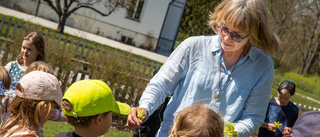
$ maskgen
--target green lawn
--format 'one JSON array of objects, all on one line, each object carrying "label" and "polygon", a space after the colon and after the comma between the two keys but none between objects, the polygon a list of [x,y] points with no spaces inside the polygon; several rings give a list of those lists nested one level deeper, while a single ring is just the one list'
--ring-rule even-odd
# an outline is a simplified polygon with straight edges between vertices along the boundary
[{"label": "green lawn", "polygon": [[[44,136],[47,137],[52,137],[57,134],[63,132],[74,131],[74,130],[73,126],[72,126],[66,122],[61,122],[47,121],[44,127]],[[133,134],[129,132],[116,130],[117,129],[109,129],[109,131],[102,137],[132,137]]]}]

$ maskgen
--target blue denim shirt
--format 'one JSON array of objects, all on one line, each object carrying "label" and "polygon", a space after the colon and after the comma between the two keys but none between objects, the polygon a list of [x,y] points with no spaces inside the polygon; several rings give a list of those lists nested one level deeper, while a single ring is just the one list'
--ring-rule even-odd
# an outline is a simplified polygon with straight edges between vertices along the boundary
[{"label": "blue denim shirt", "polygon": [[[274,77],[274,65],[272,59],[261,50],[254,47],[251,47],[247,55],[238,62],[234,71],[230,74],[234,66],[227,70],[221,55],[222,50],[220,44],[218,35],[213,36],[201,36],[189,38],[182,42],[174,52],[170,56],[155,76],[151,80],[140,99],[139,107],[147,109],[148,114],[152,114],[155,110],[165,99],[169,95],[174,94],[169,103],[164,113],[164,117],[163,122],[158,132],[157,136],[164,137],[168,137],[168,132],[172,125],[177,112],[191,105],[197,101],[209,98],[211,100],[209,104],[213,104],[225,121],[232,122],[236,122],[235,128],[240,137],[247,137],[254,133],[261,125],[264,121]],[[222,95],[220,100],[216,102],[214,98],[215,93],[227,80],[229,74],[230,78],[226,84],[221,90]],[[220,85],[218,84],[221,78]]]}]

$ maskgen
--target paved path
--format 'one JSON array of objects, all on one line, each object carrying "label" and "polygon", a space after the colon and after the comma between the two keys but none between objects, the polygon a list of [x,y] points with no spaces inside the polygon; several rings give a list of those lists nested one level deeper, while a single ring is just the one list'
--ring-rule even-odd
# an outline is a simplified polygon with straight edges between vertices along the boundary
[{"label": "paved path", "polygon": [[320,104],[320,101],[318,101],[310,97],[305,96],[298,93],[294,93],[297,95],[307,99],[316,103]]},{"label": "paved path", "polygon": [[[66,26],[65,27],[64,32],[68,34],[72,35],[86,39],[105,45],[109,45],[111,47],[116,48],[122,50],[131,52],[131,53],[146,57],[147,58],[163,63],[166,61],[167,57],[159,54],[142,49],[128,45],[124,44],[120,42],[116,41],[97,35],[83,31],[79,30]],[[55,29],[58,27],[57,23],[50,21],[31,15],[21,12],[7,8],[0,6],[0,13],[6,15],[11,16],[40,25],[48,28]]]}]

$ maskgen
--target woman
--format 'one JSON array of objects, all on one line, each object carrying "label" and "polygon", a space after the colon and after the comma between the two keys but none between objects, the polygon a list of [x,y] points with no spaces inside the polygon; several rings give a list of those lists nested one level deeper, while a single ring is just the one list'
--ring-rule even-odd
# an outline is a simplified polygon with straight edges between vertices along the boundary
[{"label": "woman", "polygon": [[22,76],[24,72],[28,67],[29,65],[35,61],[44,61],[45,59],[45,45],[43,37],[39,34],[41,33],[34,32],[32,32],[23,38],[22,46],[21,47],[21,51],[16,61],[12,61],[8,63],[5,67],[5,68],[10,74],[12,81],[11,91],[14,90],[15,90],[15,86]]},{"label": "woman", "polygon": [[[196,101],[207,98],[212,98],[211,104],[214,104],[225,121],[236,122],[235,129],[238,133],[240,137],[247,137],[254,133],[261,125],[264,120],[274,77],[274,67],[272,59],[267,54],[272,54],[277,50],[278,44],[267,23],[267,13],[266,6],[262,0],[225,0],[216,8],[214,13],[210,17],[209,26],[219,35],[213,36],[202,36],[189,38],[180,44],[177,49],[173,52],[159,71],[151,80],[140,99],[139,108],[145,111],[146,116],[150,115],[164,100],[169,95],[174,94],[171,99],[164,113],[164,119],[157,136],[166,137],[176,115],[179,111]],[[128,127],[137,127],[143,122],[137,119],[136,114],[136,107],[133,107],[131,113],[128,117],[127,124]]]}]

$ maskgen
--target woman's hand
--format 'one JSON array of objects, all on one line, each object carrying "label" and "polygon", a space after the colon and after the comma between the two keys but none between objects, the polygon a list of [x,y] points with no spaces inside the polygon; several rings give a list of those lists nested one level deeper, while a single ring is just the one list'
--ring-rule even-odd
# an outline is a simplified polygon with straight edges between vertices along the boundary
[{"label": "woman's hand", "polygon": [[268,123],[264,122],[262,125],[262,127],[267,129],[272,132],[276,132],[277,128],[273,123]]},{"label": "woman's hand", "polygon": [[136,111],[139,109],[144,111],[144,114],[142,115],[147,116],[147,110],[145,108],[141,108],[133,107],[131,108],[131,112],[128,116],[126,127],[133,128],[135,128],[139,126],[143,123],[142,120],[140,120],[137,116],[138,112]]},{"label": "woman's hand", "polygon": [[285,127],[283,132],[281,133],[284,135],[288,135],[292,133],[292,128],[290,127]]}]

